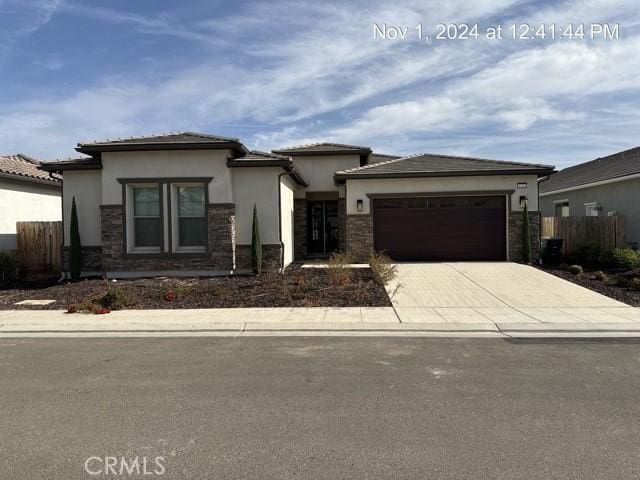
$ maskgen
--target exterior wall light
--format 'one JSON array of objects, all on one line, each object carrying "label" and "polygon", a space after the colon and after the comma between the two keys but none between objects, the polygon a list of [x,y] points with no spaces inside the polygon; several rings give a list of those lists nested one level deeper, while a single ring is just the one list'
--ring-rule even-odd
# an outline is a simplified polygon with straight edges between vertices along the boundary
[{"label": "exterior wall light", "polygon": [[363,201],[362,199],[358,199],[356,202],[356,207],[358,212],[362,212],[363,210]]}]

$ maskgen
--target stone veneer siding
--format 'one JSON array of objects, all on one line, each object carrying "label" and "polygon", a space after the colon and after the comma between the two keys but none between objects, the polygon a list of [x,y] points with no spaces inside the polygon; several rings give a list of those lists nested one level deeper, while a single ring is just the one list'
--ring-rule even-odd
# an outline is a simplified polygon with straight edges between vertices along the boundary
[{"label": "stone veneer siding", "polygon": [[231,271],[234,265],[235,223],[235,208],[233,204],[210,204],[208,208],[208,247],[206,253],[172,253],[166,252],[154,254],[126,254],[124,239],[124,207],[119,205],[115,206],[101,206],[102,262],[102,270],[107,272],[120,271],[152,271],[175,270],[212,270]]},{"label": "stone veneer siding", "polygon": [[338,236],[339,240],[338,245],[338,251],[345,251],[346,245],[346,198],[338,198]]},{"label": "stone veneer siding", "polygon": [[[278,244],[262,244],[263,262],[263,268],[268,268],[272,266],[279,268],[281,267],[281,246]],[[241,270],[252,270],[253,267],[252,262],[251,245],[236,245],[236,269]]]},{"label": "stone veneer siding", "polygon": [[[510,212],[508,217],[509,227],[508,225],[509,261],[522,261],[523,256],[522,240],[523,212]],[[529,212],[530,233],[532,252],[532,261],[535,262],[540,258],[541,251],[540,240],[540,228],[541,216],[539,211]]]},{"label": "stone veneer siding", "polygon": [[370,255],[373,251],[374,247],[373,240],[373,219],[372,215],[358,214],[360,215],[346,215],[346,241],[345,243],[346,251],[350,253],[356,262],[367,262]]},{"label": "stone veneer siding", "polygon": [[300,199],[296,198],[294,201],[294,260],[300,261],[306,259],[307,227],[307,203],[306,199]]},{"label": "stone veneer siding", "polygon": [[[88,272],[102,272],[102,250],[101,246],[82,246],[82,264],[81,271]],[[63,256],[62,260],[63,264],[63,271],[67,273],[70,269],[70,247],[66,245],[63,249]]]}]

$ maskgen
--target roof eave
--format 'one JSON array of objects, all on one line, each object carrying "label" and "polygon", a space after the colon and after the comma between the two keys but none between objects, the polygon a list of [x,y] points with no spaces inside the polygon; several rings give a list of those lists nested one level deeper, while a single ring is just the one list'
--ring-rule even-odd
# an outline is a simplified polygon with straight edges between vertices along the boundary
[{"label": "roof eave", "polygon": [[283,150],[272,150],[272,153],[281,155],[294,156],[324,156],[347,155],[368,155],[372,153],[372,149],[346,149],[344,150],[331,150],[309,151]]},{"label": "roof eave", "polygon": [[244,154],[250,152],[242,143],[233,141],[227,141],[225,142],[198,142],[194,143],[188,142],[147,143],[135,144],[80,144],[74,149],[79,152],[90,155],[98,153],[110,152],[147,151],[176,150],[232,150]]},{"label": "roof eave", "polygon": [[284,169],[291,177],[298,184],[305,187],[309,186],[309,184],[296,167],[292,160],[279,159],[265,160],[244,160],[231,158],[227,160],[227,165],[229,168],[244,167],[279,167]]},{"label": "roof eave", "polygon": [[44,163],[38,167],[40,169],[44,171],[51,172],[62,172],[66,170],[91,170],[102,169],[102,165],[100,162],[90,163],[86,163],[60,162],[57,163],[51,162],[47,163]]},{"label": "roof eave", "polygon": [[366,173],[338,173],[334,174],[334,179],[338,182],[349,179],[369,179],[400,178],[417,178],[440,177],[463,176],[487,176],[510,175],[523,175],[536,174],[538,177],[548,175],[554,171],[547,169],[536,169],[495,170],[491,171],[471,170],[465,171],[420,172]]},{"label": "roof eave", "polygon": [[27,182],[32,183],[36,183],[50,186],[60,188],[62,187],[62,181],[58,180],[42,178],[34,177],[23,175],[13,174],[5,172],[0,172],[0,177],[9,179],[14,180]]}]

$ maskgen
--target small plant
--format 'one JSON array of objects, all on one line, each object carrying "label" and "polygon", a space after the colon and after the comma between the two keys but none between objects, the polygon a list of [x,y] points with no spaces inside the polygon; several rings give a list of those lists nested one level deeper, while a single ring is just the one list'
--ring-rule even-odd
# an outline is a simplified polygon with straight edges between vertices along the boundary
[{"label": "small plant", "polygon": [[81,275],[82,259],[82,250],[77,211],[75,197],[72,198],[72,203],[70,225],[70,271],[71,279],[75,281],[79,280]]},{"label": "small plant", "polygon": [[262,246],[261,242],[260,233],[259,223],[256,204],[254,204],[253,212],[252,235],[251,251],[252,265],[253,270],[254,274],[259,275],[262,271],[263,256],[262,255]]},{"label": "small plant", "polygon": [[614,249],[611,254],[613,262],[617,267],[626,269],[628,270],[640,267],[640,252],[637,251],[630,248],[625,248],[623,249]]},{"label": "small plant", "polygon": [[583,273],[583,269],[580,265],[574,264],[568,267],[567,271],[572,274],[577,275],[581,274]]},{"label": "small plant", "polygon": [[351,283],[353,276],[353,270],[351,267],[353,260],[352,256],[347,252],[335,252],[330,258],[328,262],[327,273],[331,284],[335,286],[343,286]]},{"label": "small plant", "polygon": [[122,288],[118,287],[110,287],[103,297],[98,300],[97,303],[100,306],[110,310],[117,310],[122,309],[129,305],[131,301],[128,295]]},{"label": "small plant", "polygon": [[12,252],[5,250],[0,250],[0,282],[11,282],[17,279],[18,265],[16,255]]},{"label": "small plant", "polygon": [[606,281],[608,278],[606,274],[603,271],[599,270],[594,273],[594,279],[600,281]]},{"label": "small plant", "polygon": [[69,304],[67,307],[67,313],[71,313],[70,314],[79,312],[78,311],[78,306],[75,304]]},{"label": "small plant", "polygon": [[111,310],[107,308],[103,307],[99,307],[93,310],[94,315],[95,314],[101,315],[103,314],[107,314],[111,313]]},{"label": "small plant", "polygon": [[383,286],[386,286],[394,280],[397,276],[397,266],[392,263],[391,259],[382,252],[374,252],[369,259],[369,264],[376,282]]},{"label": "small plant", "polygon": [[524,207],[522,213],[523,214],[522,235],[522,248],[523,262],[527,264],[531,262],[532,256],[532,250],[530,232],[530,222],[528,212],[527,202],[525,200]]},{"label": "small plant", "polygon": [[164,299],[168,302],[170,302],[170,303],[175,301],[178,299],[178,295],[172,290],[168,290],[164,295]]}]

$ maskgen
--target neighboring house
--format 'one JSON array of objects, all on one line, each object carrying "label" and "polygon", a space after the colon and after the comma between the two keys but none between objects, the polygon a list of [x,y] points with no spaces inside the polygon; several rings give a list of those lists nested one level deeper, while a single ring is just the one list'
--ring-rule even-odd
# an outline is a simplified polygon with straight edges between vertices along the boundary
[{"label": "neighboring house", "polygon": [[540,207],[543,216],[593,216],[622,215],[626,217],[626,241],[637,244],[640,240],[640,146],[604,157],[561,170],[540,183]]},{"label": "neighboring house", "polygon": [[64,174],[65,257],[68,262],[70,204],[76,197],[85,272],[104,273],[108,276],[222,274],[245,271],[251,268],[251,233],[253,205],[257,206],[265,261],[282,266],[308,258],[325,257],[338,250],[349,250],[357,261],[366,261],[373,250],[384,250],[397,260],[517,260],[521,258],[522,205],[527,200],[531,222],[531,236],[535,255],[539,255],[538,177],[549,175],[554,169],[548,166],[437,155],[425,155],[403,158],[373,153],[369,147],[324,143],[279,149],[271,153],[251,151],[237,139],[188,132],[81,144],[75,149],[89,157],[45,164],[41,169]]},{"label": "neighboring house", "polygon": [[61,178],[56,175],[51,175],[38,168],[41,163],[37,160],[22,154],[13,154],[9,155],[0,155],[0,250],[14,250],[16,246],[16,221],[61,221],[61,203],[62,185]]}]

